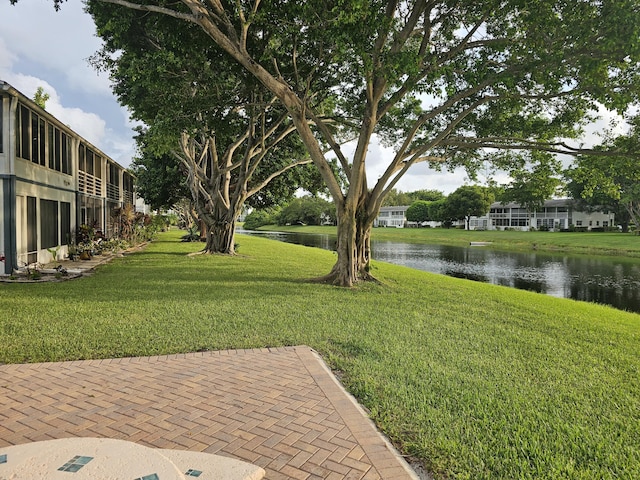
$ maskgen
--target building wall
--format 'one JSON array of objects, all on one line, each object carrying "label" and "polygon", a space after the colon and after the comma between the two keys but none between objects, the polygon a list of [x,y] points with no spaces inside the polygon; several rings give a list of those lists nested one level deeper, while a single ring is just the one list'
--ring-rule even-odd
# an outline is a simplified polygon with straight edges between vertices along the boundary
[{"label": "building wall", "polygon": [[52,261],[51,253],[46,249],[60,247],[60,255],[67,254],[67,245],[73,240],[72,236],[76,228],[75,212],[76,208],[76,195],[74,191],[66,191],[18,180],[15,189],[15,230],[17,262],[19,267],[35,262],[46,263]]},{"label": "building wall", "polygon": [[8,258],[0,272],[11,273],[12,269],[36,262],[47,263],[53,259],[47,248],[59,248],[58,255],[67,254],[67,245],[75,241],[75,232],[81,222],[95,222],[99,231],[108,226],[107,197],[111,208],[135,201],[132,176],[119,165],[40,107],[4,82],[0,81],[0,133],[0,251]]},{"label": "building wall", "polygon": [[615,215],[612,213],[594,212],[588,213],[575,211],[573,214],[573,224],[575,227],[582,228],[586,227],[587,229],[609,227],[615,226]]},{"label": "building wall", "polygon": [[382,207],[374,223],[374,227],[381,227],[404,228],[406,224],[406,212],[409,206],[391,206],[389,207]]},{"label": "building wall", "polygon": [[571,200],[564,199],[548,200],[543,209],[530,213],[516,204],[503,205],[497,202],[491,205],[490,212],[485,216],[476,218],[471,223],[471,229],[483,228],[479,224],[486,222],[486,229],[493,230],[503,230],[507,228],[529,231],[532,225],[535,229],[545,228],[552,230],[560,230],[567,229],[571,226],[584,227],[588,229],[605,227],[615,225],[614,215],[610,213],[595,212],[589,213],[574,210]]},{"label": "building wall", "polygon": [[[3,258],[2,263],[0,263],[0,274],[4,272],[4,262],[6,261],[5,256],[8,250],[5,245],[8,239],[5,238],[7,232],[7,228],[5,226],[5,214],[4,209],[6,202],[4,201],[5,195],[5,186],[6,180],[0,177],[0,258]],[[0,156],[0,164],[2,163],[2,159]]]}]

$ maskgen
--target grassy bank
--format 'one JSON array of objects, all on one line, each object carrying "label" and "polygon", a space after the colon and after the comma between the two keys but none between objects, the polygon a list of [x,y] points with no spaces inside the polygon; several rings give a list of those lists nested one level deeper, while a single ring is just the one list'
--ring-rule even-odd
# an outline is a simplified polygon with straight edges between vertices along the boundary
[{"label": "grassy bank", "polygon": [[91,277],[62,283],[0,285],[0,362],[27,362],[162,354],[188,351],[307,344],[319,351],[333,367],[342,371],[345,384],[369,410],[380,428],[406,453],[419,457],[438,478],[499,479],[527,478],[544,479],[640,478],[640,316],[605,307],[436,275],[382,263],[374,263],[374,273],[385,285],[368,285],[349,290],[300,281],[328,271],[336,258],[332,252],[239,235],[240,257],[186,257],[201,245],[178,243],[178,232],[169,232],[142,252],[113,261]]},{"label": "grassy bank", "polygon": [[[427,228],[374,228],[372,232],[372,239],[400,242],[468,246],[470,242],[492,242],[492,248],[508,250],[562,252],[580,254],[616,255],[640,258],[640,236],[629,233],[573,232],[546,232],[498,231],[468,231],[457,229]],[[262,230],[270,230],[311,233],[335,234],[337,228],[330,226],[278,226],[272,225],[259,228]]]}]

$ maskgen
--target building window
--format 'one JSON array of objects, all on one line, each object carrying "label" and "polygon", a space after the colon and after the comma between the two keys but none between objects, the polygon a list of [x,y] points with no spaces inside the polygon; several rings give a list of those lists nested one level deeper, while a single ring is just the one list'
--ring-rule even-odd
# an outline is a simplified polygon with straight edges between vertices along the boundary
[{"label": "building window", "polygon": [[56,201],[40,199],[40,215],[41,237],[41,248],[52,248],[59,245],[58,236],[58,202]]},{"label": "building window", "polygon": [[70,142],[69,137],[40,116],[23,105],[20,105],[16,115],[16,157],[31,161],[36,164],[71,175]]},{"label": "building window", "polygon": [[88,148],[86,149],[85,166],[85,172],[91,175],[95,174],[94,173],[94,153]]},{"label": "building window", "polygon": [[84,172],[97,178],[102,178],[101,171],[101,157],[93,152],[90,148],[81,143],[79,147],[79,169]]},{"label": "building window", "polygon": [[603,227],[607,227],[609,226],[609,222],[607,221],[603,221]]},{"label": "building window", "polygon": [[49,146],[48,157],[48,166],[50,169],[54,169],[55,163],[54,156],[55,158],[54,135],[55,135],[54,131],[56,130],[53,125],[49,124],[48,127],[48,142]]},{"label": "building window", "polygon": [[30,150],[31,145],[30,134],[30,110],[21,104],[18,115],[18,123],[17,134],[18,136],[16,144],[18,149],[17,156],[24,159],[29,160],[31,159]]},{"label": "building window", "polygon": [[81,143],[79,146],[78,156],[79,162],[79,170],[81,171],[86,172],[85,161],[85,148],[84,144]]},{"label": "building window", "polygon": [[72,163],[71,158],[71,140],[69,136],[64,133],[61,133],[62,160],[62,173],[70,175],[72,174],[71,167]]},{"label": "building window", "polygon": [[577,220],[576,222],[576,226],[582,226],[583,224],[582,220]]},{"label": "building window", "polygon": [[60,202],[60,245],[67,245],[72,243],[71,234],[71,204],[67,202]]},{"label": "building window", "polygon": [[[45,154],[45,148],[47,140],[46,133],[47,130],[45,120],[29,110],[29,114],[31,117],[31,161],[38,165],[46,166],[47,162],[47,158]],[[23,144],[24,151],[28,151]]]},{"label": "building window", "polygon": [[3,131],[4,111],[4,97],[0,96],[0,153],[3,153]]},{"label": "building window", "polygon": [[124,202],[130,204],[134,204],[133,195],[133,191],[134,187],[133,182],[133,177],[125,171],[123,174],[123,188]]},{"label": "building window", "polygon": [[46,164],[45,149],[46,139],[45,135],[46,129],[45,130],[46,125],[44,120],[34,113],[30,111],[31,115],[31,158],[32,162],[43,166]]},{"label": "building window", "polygon": [[39,164],[39,152],[38,129],[38,125],[39,117],[35,114],[31,113],[31,130],[32,134],[31,137],[32,145],[31,149],[32,157],[32,161],[37,164]]},{"label": "building window", "polygon": [[[119,173],[118,168],[115,164],[111,163],[109,163],[108,172],[108,183],[117,186],[119,186]],[[380,215],[380,216],[384,216],[384,212],[383,211]]]},{"label": "building window", "polygon": [[37,260],[38,238],[37,233],[37,201],[36,197],[27,196],[27,203],[26,214],[27,218],[27,264],[35,263]]},{"label": "building window", "polygon": [[61,149],[62,135],[59,129],[55,128],[54,151],[55,149],[54,156],[54,165],[53,169],[57,171],[61,171]]},{"label": "building window", "polygon": [[44,119],[40,118],[39,121],[38,135],[39,145],[39,164],[45,167],[46,163],[46,123]]},{"label": "building window", "polygon": [[93,175],[97,178],[103,179],[102,170],[102,164],[103,164],[101,155],[95,154],[94,159],[94,171]]}]

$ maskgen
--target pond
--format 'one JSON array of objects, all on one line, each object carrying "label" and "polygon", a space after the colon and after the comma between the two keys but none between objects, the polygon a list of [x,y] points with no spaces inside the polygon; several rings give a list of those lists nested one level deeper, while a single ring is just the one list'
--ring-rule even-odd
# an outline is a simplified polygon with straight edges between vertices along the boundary
[{"label": "pond", "polygon": [[[533,291],[554,296],[611,305],[616,308],[640,313],[640,259],[602,256],[583,256],[534,252],[509,252],[494,250],[487,246],[458,247],[454,246],[372,241],[372,259],[392,263],[434,273]],[[260,236],[286,242],[334,250],[335,236],[319,234],[306,234],[282,232],[259,232],[242,230],[238,233]]]}]

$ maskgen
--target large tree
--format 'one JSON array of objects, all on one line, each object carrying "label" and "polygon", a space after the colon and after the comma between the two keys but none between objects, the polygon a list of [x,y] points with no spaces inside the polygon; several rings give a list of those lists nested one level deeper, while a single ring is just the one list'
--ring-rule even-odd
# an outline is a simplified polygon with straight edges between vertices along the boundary
[{"label": "large tree", "polygon": [[402,192],[395,189],[391,189],[388,193],[385,198],[383,204],[385,206],[401,206],[410,205],[412,202],[412,198],[409,193]]},{"label": "large tree", "polygon": [[281,211],[278,216],[277,221],[279,225],[303,224],[310,225],[321,225],[324,223],[334,223],[335,209],[331,202],[316,196],[306,196],[291,200]]},{"label": "large tree", "polygon": [[446,199],[446,209],[449,217],[456,220],[465,219],[465,229],[469,230],[470,220],[471,216],[485,216],[489,211],[490,205],[495,200],[491,188],[474,185],[472,186],[461,186],[449,195]]},{"label": "large tree", "polygon": [[625,154],[620,156],[600,155],[589,155],[579,156],[572,167],[566,171],[566,176],[569,181],[568,189],[574,198],[582,200],[593,208],[607,209],[616,211],[616,219],[627,230],[629,222],[634,223],[636,230],[640,234],[640,116],[631,119],[631,126],[628,133],[610,138],[605,141],[602,148],[609,151],[614,150]]},{"label": "large tree", "polygon": [[429,211],[429,206],[432,202],[424,200],[415,200],[408,208],[405,214],[407,221],[412,222],[421,223],[430,220]]},{"label": "large tree", "polygon": [[419,190],[407,193],[411,199],[416,200],[429,201],[435,201],[443,199],[445,196],[442,191],[436,190],[430,189],[432,190]]},{"label": "large tree", "polygon": [[132,170],[136,178],[136,186],[137,194],[144,199],[146,203],[150,205],[152,209],[168,209],[182,200],[191,198],[188,186],[186,184],[186,176],[181,166],[181,162],[171,153],[154,154],[152,150],[147,148],[144,129],[139,128],[136,140],[139,154],[132,163]]},{"label": "large tree", "polygon": [[526,209],[530,218],[529,223],[535,211],[543,209],[545,201],[552,198],[561,192],[562,181],[559,177],[562,165],[556,157],[546,152],[532,151],[529,155],[536,160],[529,168],[516,169],[511,172],[512,180],[505,188],[500,196],[500,200],[504,203],[511,201],[517,203]]},{"label": "large tree", "polygon": [[[245,203],[254,197],[259,206],[274,204],[274,197],[287,199],[295,193],[302,177],[293,168],[310,162],[285,109],[263,86],[220,51],[199,28],[181,29],[182,23],[174,18],[128,10],[125,15],[114,18],[114,6],[94,1],[86,7],[95,20],[99,34],[105,41],[102,51],[94,57],[94,63],[110,72],[114,90],[121,102],[129,108],[134,118],[144,121],[148,125],[141,143],[143,157],[147,164],[143,173],[167,190],[158,193],[172,193],[169,181],[182,174],[200,220],[205,226],[207,243],[203,252],[234,254],[235,223]],[[164,168],[171,176],[153,177]],[[286,181],[278,180],[286,175]]]},{"label": "large tree", "polygon": [[[337,208],[338,227],[337,262],[325,280],[347,286],[369,276],[370,230],[385,197],[412,165],[421,161],[472,168],[484,160],[500,162],[510,159],[499,152],[527,149],[574,153],[578,151],[559,140],[578,136],[580,124],[597,103],[621,111],[637,99],[640,50],[640,21],[638,0],[586,0],[578,2],[502,0],[411,0],[329,0],[313,2],[194,0],[99,0],[146,12],[158,12],[184,21],[186,30],[195,24],[283,103],[330,191]],[[317,95],[334,94],[342,123],[358,134],[356,144],[349,154],[339,145],[329,124],[319,118]],[[370,184],[367,175],[368,146],[376,137],[395,151],[376,181]],[[321,145],[330,145],[349,182],[342,189]]]}]

